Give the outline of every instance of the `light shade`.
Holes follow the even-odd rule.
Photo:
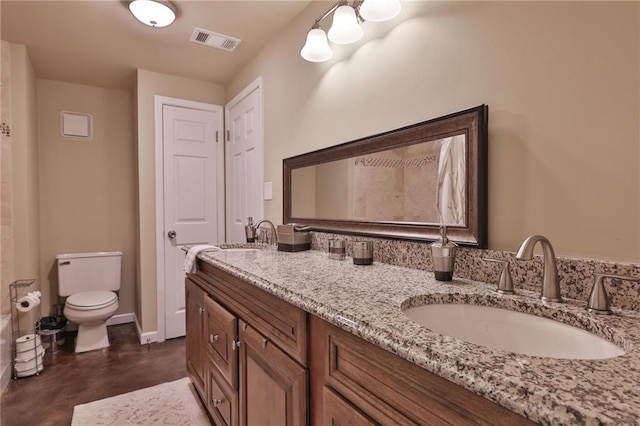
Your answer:
[[[146,25],[154,27],[165,27],[171,24],[175,20],[177,10],[173,4],[168,1],[158,0],[132,0],[129,4],[129,9],[131,12],[138,20]]]
[[[364,20],[374,22],[382,22],[387,21],[397,16],[401,9],[400,0],[364,0],[359,10],[360,15]]]
[[[305,43],[300,53],[303,59],[312,62],[323,62],[329,60],[332,56],[332,51],[328,43],[326,34],[321,28],[313,28],[308,32]]]
[[[337,44],[347,44],[355,42],[361,39],[363,35],[363,31],[357,20],[355,11],[351,6],[345,5],[341,5],[335,11],[333,17],[333,23],[328,33],[329,40]]]

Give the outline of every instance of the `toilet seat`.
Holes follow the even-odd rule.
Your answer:
[[[82,311],[94,310],[106,308],[118,303],[117,294],[111,291],[89,291],[85,292],[77,293],[68,297],[65,302],[66,306],[75,310]]]

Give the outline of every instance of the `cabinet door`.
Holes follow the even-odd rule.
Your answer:
[[[210,297],[206,297],[205,301],[206,317],[207,354],[210,360],[210,367],[216,369],[221,376],[226,380],[231,389],[238,390],[238,352],[234,344],[237,334],[237,317],[228,311],[222,306]]]
[[[203,398],[206,398],[205,389],[205,366],[204,343],[204,304],[205,292],[190,280],[187,280],[185,288],[186,294],[186,358],[187,370],[195,387]]]
[[[283,426],[295,426],[307,424],[307,371],[266,338],[241,320],[239,333],[240,341],[240,425]]]
[[[363,414],[352,405],[343,399],[329,388],[325,386],[323,390],[324,404],[324,426],[373,426],[378,424]]]

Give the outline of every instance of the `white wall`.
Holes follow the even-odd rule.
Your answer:
[[[334,47],[334,57],[328,63],[314,64],[303,61],[298,54],[312,22],[327,8],[327,2],[313,2],[292,25],[275,39],[226,86],[229,100],[258,75],[263,75],[265,115],[265,181],[274,181],[274,200],[265,202],[265,215],[277,223],[282,221],[281,159],[487,103],[489,108],[489,247],[501,250],[515,250],[526,236],[539,232],[550,238],[559,255],[638,262],[640,257],[640,2],[412,2],[404,1],[402,14],[391,23],[364,23],[365,38],[354,45]]]

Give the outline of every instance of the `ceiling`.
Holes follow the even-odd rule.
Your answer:
[[[131,89],[135,81],[135,72],[138,68],[187,78],[224,84],[273,37],[290,22],[309,4],[311,0],[261,1],[229,0],[172,1],[178,6],[178,17],[172,25],[164,28],[152,28],[138,22],[128,10],[126,1],[106,0],[61,1],[53,0],[34,1],[16,0],[2,0],[0,4],[2,40],[26,46],[38,78],[111,88]],[[234,51],[230,52],[192,43],[189,39],[196,27],[237,38],[242,40]]]

